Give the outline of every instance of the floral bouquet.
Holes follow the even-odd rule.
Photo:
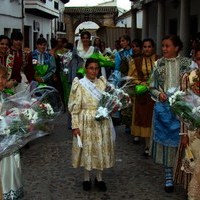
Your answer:
[[[63,72],[66,74],[68,74],[69,71],[68,66],[70,62],[72,59],[72,53],[73,52],[69,51],[64,54],[58,54],[59,58],[60,56],[61,61],[61,65],[63,69]]]
[[[102,96],[99,102],[98,108],[96,114],[95,119],[99,121],[100,120],[107,118],[108,119],[110,114],[118,111],[127,107],[131,104],[131,100],[128,94],[124,92],[125,91],[121,88],[116,89],[112,84],[107,84],[107,86],[105,90],[102,94]]]
[[[0,119],[0,156],[2,157],[7,154],[12,153],[22,147],[27,143],[32,140],[45,135],[48,134],[47,131],[46,123],[55,119],[61,112],[63,108],[62,102],[60,97],[57,91],[52,87],[41,87],[43,88],[35,87],[33,82],[26,90],[15,94],[15,95],[5,98],[1,106]]]
[[[172,111],[185,123],[189,130],[194,130],[200,128],[200,98],[196,94],[191,91],[185,91],[187,92],[180,91],[176,91],[173,95],[169,97],[169,101]]]
[[[114,58],[112,57],[107,56],[103,56],[103,55],[99,53],[95,53],[91,55],[90,58],[94,58],[98,60],[100,64],[101,67],[109,67],[114,68],[115,63],[114,62]]]

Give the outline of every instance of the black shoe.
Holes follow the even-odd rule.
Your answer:
[[[87,191],[91,190],[92,183],[90,182],[92,181],[83,181],[83,190]]]
[[[104,181],[97,181],[96,177],[95,180],[95,185],[98,189],[99,191],[103,192],[107,191],[107,189],[106,185]]]
[[[143,154],[142,155],[147,158],[150,156],[149,153],[149,148],[145,148],[145,150]]]
[[[164,188],[165,192],[170,193],[172,193],[174,190],[174,186],[165,186]]]
[[[136,136],[133,138],[133,144],[140,144],[140,138]]]

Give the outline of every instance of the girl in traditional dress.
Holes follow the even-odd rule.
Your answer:
[[[50,86],[54,86],[53,75],[55,74],[56,70],[56,66],[55,59],[50,53],[46,51],[47,43],[46,39],[44,38],[39,38],[36,43],[36,47],[38,47],[32,53],[32,60],[34,68],[35,73],[34,74],[34,80],[38,82],[40,84],[46,84]]]
[[[9,52],[10,39],[6,36],[4,35],[0,35],[0,64],[6,67],[8,71],[8,77],[7,75],[8,82],[7,80],[6,87],[9,88],[13,88],[17,82],[15,79],[11,79],[12,72],[13,68],[14,60],[14,56],[11,54]]]
[[[98,53],[99,51],[99,49],[93,46],[91,46],[90,42],[91,36],[90,32],[86,31],[82,31],[80,37],[80,38],[78,41],[77,47],[73,49],[72,59],[68,67],[69,69],[69,80],[68,78],[69,83],[72,83],[73,79],[77,76],[77,72],[79,68],[84,67],[85,63],[87,59],[88,58],[94,53]]]
[[[178,150],[176,168],[174,179],[175,183],[182,184],[187,191],[188,189],[188,199],[191,200],[199,200],[200,198],[200,130],[198,129],[194,131],[188,130],[187,131],[187,127],[183,123],[181,127],[181,131],[183,134],[181,137],[181,143]],[[188,88],[192,90],[195,94],[199,96],[199,100],[200,98],[200,46],[197,46],[194,52],[194,61],[197,63],[198,67],[185,75],[183,79],[184,86],[186,89]],[[185,153],[187,151],[191,152],[191,158],[188,158]]]
[[[150,90],[152,97],[156,102],[154,106],[153,122],[152,151],[152,156],[155,162],[164,165],[165,169],[165,188],[164,186],[166,192],[173,192],[174,187],[173,184],[173,166],[174,166],[177,149],[179,143],[180,123],[176,116],[171,112],[169,104],[167,100],[168,98],[168,93],[169,89],[174,87],[179,89],[180,85],[180,81],[183,74],[190,70],[191,60],[187,58],[179,56],[179,53],[183,46],[181,41],[179,37],[174,35],[170,35],[163,38],[162,43],[163,58],[157,60],[153,68],[153,72],[151,77]]]
[[[23,192],[22,179],[21,170],[20,157],[19,153],[16,152],[8,156],[5,156],[0,162],[0,171],[1,189],[2,193],[0,199],[7,200],[18,200],[22,198],[23,196]],[[7,70],[4,66],[0,65],[0,90],[1,102],[6,95],[4,92],[5,86],[6,88],[7,76]],[[2,101],[1,104],[2,106]]]
[[[94,169],[96,170],[95,186],[101,191],[106,191],[107,188],[105,183],[102,178],[102,172],[104,169],[113,167],[115,162],[114,149],[114,142],[111,125],[111,119],[107,119],[100,121],[96,121],[95,117],[98,104],[101,95],[101,91],[104,91],[106,86],[106,81],[104,77],[97,78],[100,70],[99,62],[96,59],[88,58],[85,65],[86,71],[86,76],[80,80],[76,77],[73,82],[68,105],[69,112],[71,113],[72,121],[73,144],[72,149],[72,164],[74,168],[80,167],[84,167],[84,173],[83,190],[90,190],[91,186],[90,171]],[[77,144],[77,135],[79,135],[84,146],[81,149]]]
[[[134,107],[133,108],[133,114],[131,130],[132,135],[134,135],[134,143],[135,143],[139,140],[138,138],[140,137],[145,138],[145,145],[144,156],[147,157],[149,156],[149,150],[151,131],[152,120],[153,108],[154,103],[148,91],[147,91],[142,94],[136,94]],[[137,84],[147,86],[148,88],[149,82],[149,78],[153,68],[154,63],[158,58],[154,51],[154,42],[152,39],[148,38],[143,40],[142,45],[143,55],[138,56],[133,59],[132,65],[130,65],[128,76],[131,76],[133,79],[133,83],[137,85]]]

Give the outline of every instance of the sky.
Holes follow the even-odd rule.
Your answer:
[[[100,3],[102,3],[110,0],[86,0],[88,1],[82,0],[84,1],[76,0],[70,0],[70,2],[64,5],[68,7],[69,6],[94,6]],[[128,0],[117,0],[117,6],[126,10],[130,10],[131,6],[131,2]]]

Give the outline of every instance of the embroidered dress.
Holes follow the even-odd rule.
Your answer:
[[[3,158],[0,162],[0,175],[2,192],[3,196],[3,200],[18,200],[22,198],[23,196],[22,176],[21,170],[20,157],[20,156],[18,152],[16,152],[12,154]],[[3,94],[1,92],[1,98]]]
[[[189,66],[190,66],[192,62],[190,59],[178,56],[179,57],[168,59],[162,58],[155,62],[153,73],[151,77],[150,90],[152,97],[156,102],[154,106],[153,121],[153,133],[152,137],[153,141],[152,146],[152,155],[155,162],[161,164],[165,165],[165,167],[173,167],[175,161],[176,153],[179,141],[180,123],[175,116],[171,111],[167,102],[163,103],[158,101],[160,92],[164,92],[166,95],[169,88],[176,87],[177,89],[180,85],[181,76],[186,72],[190,70]]]
[[[37,60],[38,64],[36,64],[35,69],[35,76],[37,76],[41,77],[44,81],[45,84],[53,86],[52,76],[56,71],[56,67],[55,58],[52,56],[47,52],[42,53],[37,50],[34,50],[32,53],[32,58],[33,60]]]
[[[75,78],[73,82],[71,91],[68,105],[69,111],[72,116],[72,129],[79,128],[81,134],[80,136],[83,144],[83,148],[78,147],[77,142],[77,138],[73,136],[72,159],[72,164],[75,168],[79,167],[83,167],[87,170],[97,169],[102,170],[105,168],[109,168],[114,166],[115,161],[114,150],[114,142],[111,128],[110,123],[110,119],[106,119],[101,121],[96,121],[95,117],[98,104],[98,99],[93,96],[81,83],[78,78]],[[98,91],[102,91],[106,88],[106,83],[105,78],[101,77],[97,79],[91,84],[96,87]]]
[[[189,161],[188,169],[186,166],[186,170],[182,170],[183,162],[184,157],[185,159],[185,149],[181,143],[179,146],[175,169],[174,180],[176,184],[182,184],[187,191],[188,188],[188,199],[191,200],[198,200],[200,197],[200,172],[199,168],[200,164],[200,130],[192,131],[187,130],[187,128],[182,122],[181,128],[181,132],[184,133],[188,134],[189,140],[189,147],[194,157],[194,161],[190,163]],[[183,80],[183,86],[186,90],[189,87],[196,95],[200,96],[200,71],[199,69],[195,69],[186,75]]]
[[[11,78],[12,72],[14,61],[14,56],[13,55],[8,53],[9,54],[7,54],[4,56],[0,56],[0,64],[1,64],[7,68],[8,74],[8,78],[7,79],[9,80]]]
[[[150,95],[148,91],[143,94],[139,95],[136,95],[133,108],[133,116],[132,120],[131,133],[135,136],[146,137],[150,137],[151,133],[152,118],[154,101],[152,100]],[[129,68],[128,76],[132,77],[133,79],[133,84],[139,84],[142,82],[147,84],[145,85],[148,85],[148,81],[153,68],[154,63],[157,58],[156,54],[151,56],[149,57],[138,57],[134,58],[130,61]]]

